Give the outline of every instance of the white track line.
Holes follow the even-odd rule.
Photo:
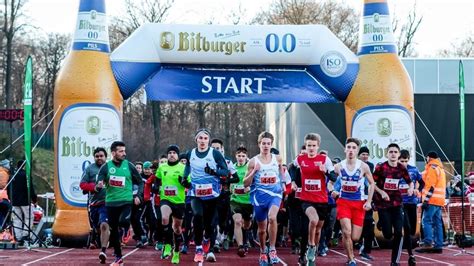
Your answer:
[[[288,264],[286,264],[279,256],[280,263],[284,266],[288,266]]]
[[[125,258],[130,255],[134,253],[140,249],[138,248],[136,248],[134,249],[128,253],[123,256],[122,258]]]
[[[72,250],[74,250],[74,248],[71,248],[60,252],[49,255],[42,258],[40,258],[36,260],[23,264],[22,265],[22,266],[27,265],[29,265],[43,260],[48,258],[52,257],[68,252]]]
[[[416,257],[417,257],[431,261],[447,265],[451,266],[455,266],[455,264],[453,264],[446,262],[442,261],[427,257],[415,254],[413,255]],[[407,252],[403,252],[401,253],[409,255],[408,254]]]
[[[331,251],[335,253],[344,257],[346,257],[348,256],[344,254],[334,250],[330,249],[329,251]],[[372,264],[370,264],[358,259],[355,259],[356,261],[361,263],[365,265],[372,266]]]

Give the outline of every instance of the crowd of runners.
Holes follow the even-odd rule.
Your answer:
[[[218,253],[227,251],[231,245],[237,248],[236,257],[255,256],[255,262],[264,265],[279,264],[278,248],[288,244],[299,265],[314,265],[318,256],[326,256],[330,247],[335,246],[340,236],[348,258],[347,265],[356,265],[354,248],[358,249],[360,258],[370,261],[375,259],[370,255],[376,226],[382,231],[384,238],[392,240],[391,265],[399,265],[402,246],[406,247],[409,256],[408,265],[416,265],[411,246],[416,229],[416,207],[421,195],[424,205],[437,196],[438,187],[434,185],[426,188],[421,175],[415,167],[408,165],[410,153],[392,142],[386,149],[387,161],[374,166],[369,160],[369,150],[361,145],[358,139],[348,138],[345,143],[345,159],[336,158],[330,159],[326,151],[320,150],[321,138],[316,132],[307,134],[299,155],[287,166],[273,145],[275,140],[270,132],[262,132],[258,137],[259,154],[251,157],[244,146],[237,147],[228,158],[225,153],[223,140],[211,138],[211,133],[206,129],[200,129],[195,134],[196,147],[184,152],[176,145],[168,146],[166,156],[155,162],[131,162],[126,159],[126,144],[119,141],[112,143],[110,160],[106,160],[108,155],[105,148],[96,148],[94,152],[95,162],[84,171],[80,189],[89,194],[89,210],[91,226],[93,230],[91,245],[100,248],[99,259],[101,263],[107,263],[107,247],[113,247],[114,262],[110,265],[123,265],[122,247],[132,236],[137,247],[153,246],[164,260],[170,260],[174,264],[180,264],[180,254],[192,253],[195,263],[218,261]],[[440,252],[437,230],[425,231],[426,239],[435,243],[424,243],[421,252]],[[378,211],[379,220],[374,222],[373,211]],[[250,248],[257,248],[260,252],[252,252]],[[432,152],[430,159],[436,159]]]

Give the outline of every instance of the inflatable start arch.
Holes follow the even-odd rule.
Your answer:
[[[381,0],[365,4],[361,27],[359,57],[354,54],[324,25],[236,26],[145,24],[136,31],[108,57],[110,50],[104,0],[81,0],[72,49],[59,74],[55,90],[55,109],[59,111],[55,123],[55,191],[57,210],[53,231],[56,236],[66,239],[81,239],[89,233],[86,208],[87,196],[82,194],[79,184],[82,172],[93,160],[91,152],[95,146],[109,147],[111,142],[122,139],[121,117],[122,113],[122,102],[143,86],[151,100],[183,101],[246,102],[296,102],[313,103],[346,102],[346,121],[348,134],[363,139],[370,149],[381,149],[391,142],[399,140],[401,147],[414,151],[413,112],[413,94],[408,76],[396,53],[387,3]]]

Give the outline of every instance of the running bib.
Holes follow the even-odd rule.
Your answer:
[[[233,191],[234,194],[241,195],[245,194],[245,189],[244,185],[235,185]]]
[[[343,181],[341,182],[342,186],[342,190],[343,192],[352,193],[356,193],[358,190],[359,186],[357,181]]]
[[[384,185],[384,189],[387,190],[398,190],[399,188],[399,181],[401,180],[397,179],[387,178],[385,181]]]
[[[213,191],[212,188],[212,184],[197,184],[195,187],[195,191],[196,197],[204,197],[211,196]]]
[[[165,186],[164,189],[164,195],[167,196],[176,196],[177,194],[177,187],[175,186]]]
[[[277,178],[273,176],[274,177],[260,177],[260,183],[264,185],[272,185],[276,184],[276,182]]]
[[[300,198],[301,194],[302,188],[297,188],[297,190],[295,192],[295,198]]]
[[[123,188],[125,185],[125,177],[123,176],[115,176],[111,175],[109,181],[109,185],[112,187],[118,187]]]
[[[402,195],[407,195],[408,193],[409,185],[407,184],[400,184],[399,188]]]
[[[312,192],[317,192],[321,191],[321,180],[317,179],[306,179],[305,182],[305,191]]]

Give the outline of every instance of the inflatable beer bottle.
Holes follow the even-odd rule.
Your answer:
[[[411,164],[414,165],[415,158],[414,117],[414,97],[411,82],[408,74],[398,56],[391,24],[388,5],[385,0],[365,0],[361,21],[358,53],[360,66],[360,70],[355,83],[345,103],[346,123],[347,135],[358,138],[362,141],[362,146],[368,146],[370,153],[370,160],[375,163],[385,161],[385,150],[388,144],[393,142],[398,144],[403,149],[409,150],[411,155]]]
[[[54,120],[55,152],[55,169],[54,186],[57,208],[53,231],[54,236],[67,241],[84,240],[89,232],[89,225],[87,209],[87,195],[83,194],[79,186],[83,170],[90,164],[94,162],[93,151],[96,147],[103,147],[109,150],[113,141],[122,139],[121,119],[122,107],[122,98],[112,72],[109,57],[110,52],[108,30],[105,8],[105,0],[81,0],[71,49],[60,71],[55,85],[54,100],[54,108],[59,111]]]

